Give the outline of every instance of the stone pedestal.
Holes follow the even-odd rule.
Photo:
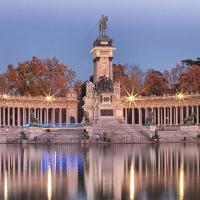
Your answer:
[[[90,98],[86,96],[84,100],[85,102],[84,106],[83,107],[84,111],[88,113],[90,121],[92,124],[99,123],[103,123],[101,122],[107,123],[111,123],[109,122],[116,123],[122,123],[124,119],[123,114],[123,106],[121,102],[120,98],[117,98],[117,94],[113,92],[109,92],[111,93],[101,93],[97,95],[97,94],[92,98]]]
[[[86,85],[86,95],[84,98],[84,104],[83,108],[85,112],[85,116],[88,116],[91,125],[96,124],[116,124],[123,123],[124,119],[123,114],[123,106],[121,101],[120,90],[120,83],[114,82],[113,79],[113,66],[112,62],[113,56],[115,49],[112,44],[112,39],[105,35],[100,36],[93,42],[93,47],[90,53],[91,53],[93,57],[94,67],[94,81],[92,82],[88,81]]]

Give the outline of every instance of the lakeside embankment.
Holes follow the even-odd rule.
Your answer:
[[[150,127],[128,126],[127,125],[121,126],[110,125],[108,126],[100,126],[94,128],[90,127],[70,127],[62,128],[64,127],[56,128],[52,127],[46,128],[42,128],[36,127],[26,128],[8,127],[0,128],[0,143],[12,143],[16,144],[17,143],[50,144],[91,143],[103,143],[101,144],[114,143],[120,144],[127,143],[151,143],[160,142],[164,143],[169,142],[200,142],[200,130],[199,126],[174,126]],[[89,130],[88,133],[84,130]]]

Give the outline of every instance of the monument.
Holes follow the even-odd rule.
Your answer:
[[[91,124],[102,123],[122,123],[124,119],[123,114],[123,106],[121,101],[120,90],[120,83],[113,81],[113,65],[112,63],[114,52],[117,49],[113,47],[113,42],[111,38],[107,36],[106,32],[107,28],[107,24],[108,18],[103,15],[100,19],[98,24],[99,30],[99,35],[94,42],[92,50],[90,52],[93,58],[94,72],[94,78],[93,82],[88,81],[86,85],[86,95],[84,99],[84,104],[83,108]]]

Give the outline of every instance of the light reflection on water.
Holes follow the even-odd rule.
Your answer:
[[[49,165],[48,167],[48,172],[47,187],[47,194],[48,200],[51,200],[52,196],[52,184],[51,169]]]
[[[130,200],[134,200],[134,197],[135,193],[134,195],[135,187],[135,181],[134,183],[135,179],[134,181],[135,177],[133,176],[135,176],[134,167],[134,161],[131,162],[130,173]]]
[[[71,200],[122,200],[120,199],[129,200],[168,200],[191,200],[200,199],[200,177],[199,173],[200,169],[199,163],[200,159],[200,145],[196,144],[163,144],[161,145],[104,145],[100,146],[96,145],[88,146],[74,145],[34,146],[0,145],[0,199],[5,200],[23,200],[27,199],[58,200],[62,200],[66,199]]]

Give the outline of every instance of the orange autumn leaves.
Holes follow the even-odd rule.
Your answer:
[[[165,70],[162,74],[160,71],[154,69],[150,69],[145,72],[143,72],[139,66],[135,65],[124,65],[120,64],[116,65],[113,65],[114,75],[114,81],[120,81],[121,85],[121,91],[122,95],[126,95],[128,91],[129,92],[133,91],[135,95],[137,93],[145,96],[154,95],[160,96],[161,95],[174,94],[178,92],[193,93],[200,92],[200,65],[197,64],[187,65],[184,63],[177,65],[168,71],[169,70]]]
[[[48,59],[40,59],[34,56],[30,61],[20,62],[16,67],[9,65],[5,73],[0,74],[0,82],[1,88],[0,86],[1,93],[9,93],[23,95],[29,95],[33,96],[49,94],[53,94],[56,96],[66,96],[66,94],[70,88],[74,88],[77,84],[75,80],[75,72],[70,68],[66,65],[60,63],[58,59],[54,58]]]
[[[79,94],[82,81],[75,81],[75,72],[68,66],[59,62],[59,60],[55,58],[45,59],[40,59],[34,56],[31,60],[18,63],[16,67],[12,65],[8,65],[6,72],[0,74],[0,93],[9,93],[13,94],[37,96],[38,95],[52,94],[56,96],[66,96],[67,92],[72,88]],[[188,64],[183,62],[169,70],[162,72],[154,69],[150,69],[144,72],[138,65],[132,65],[114,64],[113,69],[114,81],[120,81],[121,85],[121,92],[123,96],[133,91],[134,94],[147,95],[157,95],[174,94],[178,92],[191,93],[200,92],[200,67],[199,63],[193,62]]]

